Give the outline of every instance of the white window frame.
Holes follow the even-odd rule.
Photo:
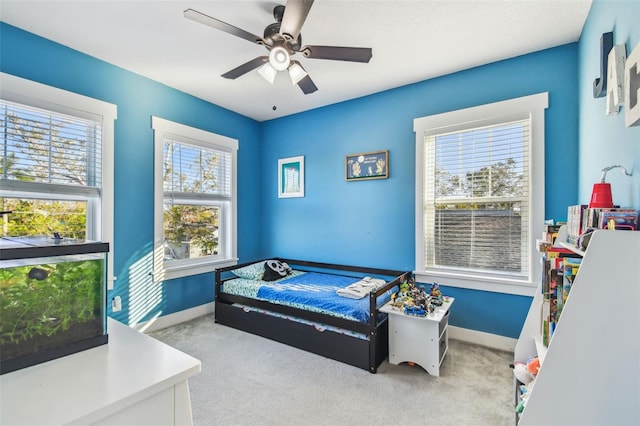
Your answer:
[[[100,201],[82,198],[64,193],[62,186],[51,185],[52,189],[58,188],[60,192],[52,193],[27,191],[30,198],[73,200],[87,201],[87,239],[100,241],[109,243],[110,251],[107,264],[107,289],[112,290],[115,278],[113,266],[114,250],[114,167],[114,123],[117,118],[117,106],[106,102],[4,73],[0,73],[0,97],[5,100],[73,116],[88,118],[102,123],[102,186],[100,190]],[[27,187],[17,187],[13,189],[3,188],[0,195],[8,197],[23,198],[28,194],[24,191]],[[96,201],[100,207],[95,208]]]
[[[152,128],[154,132],[154,244],[153,277],[156,282],[214,271],[217,268],[229,266],[237,264],[237,159],[238,141],[232,138],[188,126],[153,116],[152,121]],[[165,134],[171,139],[177,137],[183,140],[188,140],[194,145],[210,148],[217,146],[227,148],[231,153],[231,201],[226,205],[221,202],[220,221],[220,238],[219,255],[200,258],[166,262],[164,260],[164,233],[163,229],[164,211],[164,189],[162,180],[163,172],[163,150]]]
[[[541,267],[535,245],[535,236],[542,233],[544,218],[545,182],[544,169],[545,121],[545,110],[548,106],[548,92],[537,94],[414,119],[414,131],[416,135],[415,250],[415,274],[418,281],[425,282],[436,281],[442,285],[487,291],[532,296],[540,279]],[[530,163],[529,190],[529,218],[527,247],[529,248],[529,272],[526,277],[513,277],[464,271],[428,269],[425,264],[424,237],[424,152],[425,136],[457,131],[527,117],[531,120],[531,136],[529,158]]]

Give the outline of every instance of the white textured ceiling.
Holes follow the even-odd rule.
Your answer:
[[[272,11],[277,2],[270,1],[132,0],[53,0],[43,1],[21,0],[0,0],[0,20],[244,115],[262,121],[299,112],[512,57],[576,41],[580,36],[592,0],[353,0],[316,0],[301,31],[303,44],[369,47],[373,48],[373,57],[368,64],[312,59],[294,55],[304,66],[319,89],[308,96],[291,83],[286,73],[280,72],[274,85],[269,85],[255,70],[235,80],[223,79],[220,75],[266,52],[265,48],[183,17],[183,10],[192,8],[260,36],[267,25],[274,22]]]

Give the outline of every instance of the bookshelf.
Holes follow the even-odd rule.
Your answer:
[[[541,343],[540,321],[542,296],[539,288],[533,300],[514,352],[515,362],[525,362],[530,356],[539,355],[541,366],[524,411],[517,418],[518,426],[549,424],[576,425],[621,425],[640,424],[640,319],[640,232],[599,230],[594,232],[588,247],[582,254],[583,259],[551,340],[546,348]]]

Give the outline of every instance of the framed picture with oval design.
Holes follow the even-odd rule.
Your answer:
[[[345,164],[345,177],[346,181],[351,181],[388,178],[389,174],[389,154],[387,149],[382,151],[378,151],[355,154],[346,155]]]

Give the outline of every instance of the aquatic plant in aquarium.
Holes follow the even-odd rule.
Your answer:
[[[17,364],[19,368],[106,343],[106,305],[105,297],[106,253],[89,253],[68,255],[6,260],[0,261],[0,359],[3,373],[14,370],[10,365]]]

